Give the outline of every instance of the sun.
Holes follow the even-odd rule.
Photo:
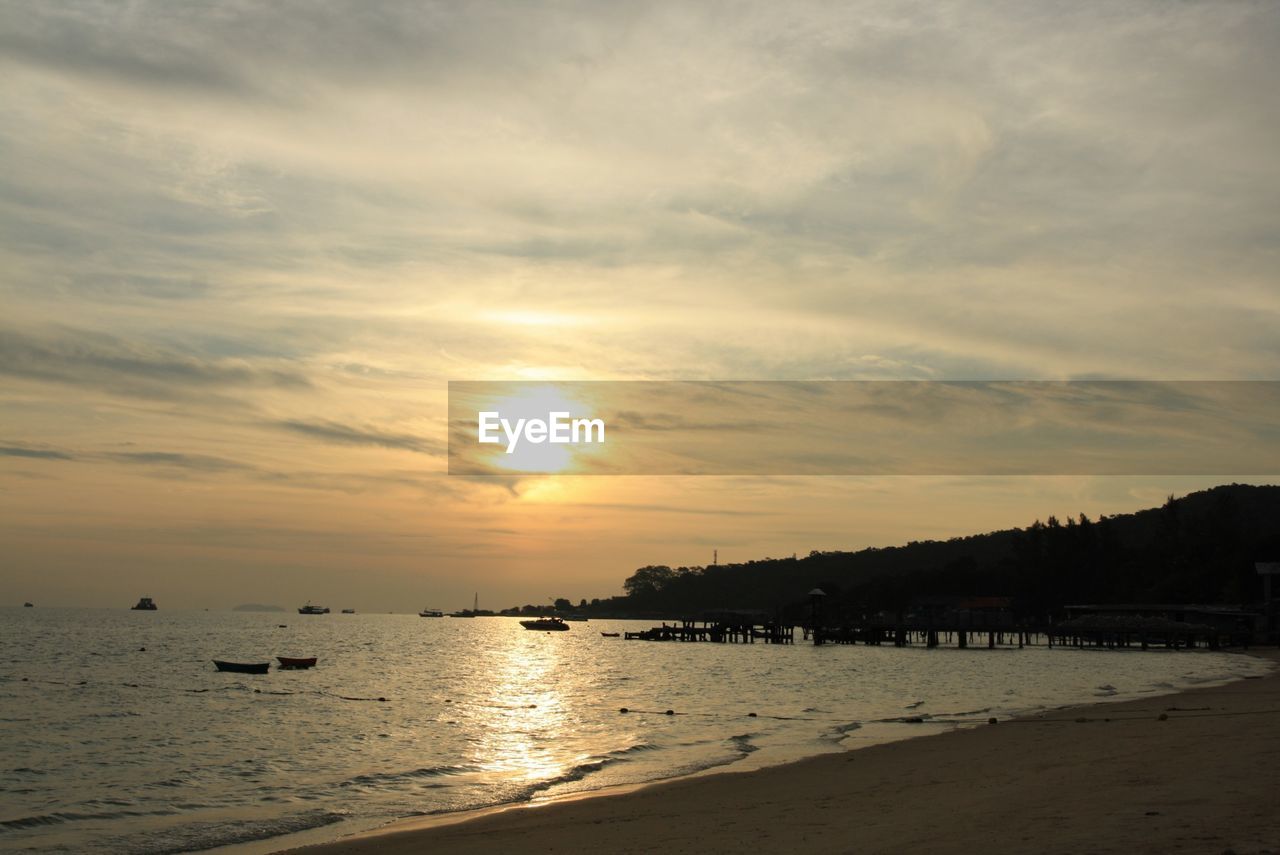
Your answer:
[[[483,404],[487,411],[496,412],[513,424],[520,419],[535,419],[546,420],[551,413],[565,413],[580,415],[589,412],[586,404],[553,384],[522,385],[510,393],[495,395]],[[485,463],[498,470],[525,473],[558,474],[573,470],[576,458],[575,445],[523,441],[515,444],[509,453],[507,445],[500,443],[491,447],[491,451],[485,455]]]

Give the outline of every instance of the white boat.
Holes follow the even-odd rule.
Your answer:
[[[305,606],[298,609],[298,613],[301,615],[317,615],[330,613],[330,608],[321,606],[312,605],[309,601]]]
[[[424,608],[417,614],[421,617],[426,618],[436,618],[443,617],[444,614],[441,610],[428,608]]]

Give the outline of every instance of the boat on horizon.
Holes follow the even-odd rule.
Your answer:
[[[424,607],[421,611],[418,612],[418,616],[424,618],[436,618],[443,617],[444,614],[441,610]]]
[[[23,603],[23,607],[26,608],[34,608],[33,603],[32,603],[28,601]]]
[[[535,619],[520,620],[521,626],[528,630],[541,631],[568,631],[570,628],[566,622],[560,618],[552,616],[553,617],[543,617]]]
[[[326,614],[330,613],[330,609],[327,607],[312,605],[309,601],[305,606],[298,609],[298,613],[301,615],[313,615]]]
[[[586,622],[590,619],[585,616],[576,614],[574,615],[559,615],[562,620],[573,622]]]
[[[148,597],[141,597],[137,604],[131,607],[132,610],[154,611],[158,608],[152,598]]]
[[[317,662],[317,657],[312,657],[302,658],[277,656],[281,669],[308,669],[314,667]]]
[[[340,611],[344,614],[355,614],[356,610],[352,608],[345,608]]]
[[[269,670],[269,662],[259,663],[242,663],[218,660],[212,660],[219,672],[229,672],[255,674],[266,674]]]

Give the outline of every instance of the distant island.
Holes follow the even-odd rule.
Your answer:
[[[242,612],[252,612],[275,613],[285,612],[286,609],[277,605],[265,604],[243,604],[235,606],[231,611]]]

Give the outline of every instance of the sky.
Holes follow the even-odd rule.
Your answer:
[[[734,561],[949,536],[1028,524],[1037,517],[1128,512],[1231,478],[1197,477],[459,477],[446,474],[449,380],[1276,379],[1280,374],[1278,259],[1280,8],[1269,2],[912,2],[770,3],[29,2],[0,0],[0,588],[0,602],[118,607],[150,594],[165,608],[218,608],[249,602],[391,610],[505,605],[612,596],[635,567]]]

